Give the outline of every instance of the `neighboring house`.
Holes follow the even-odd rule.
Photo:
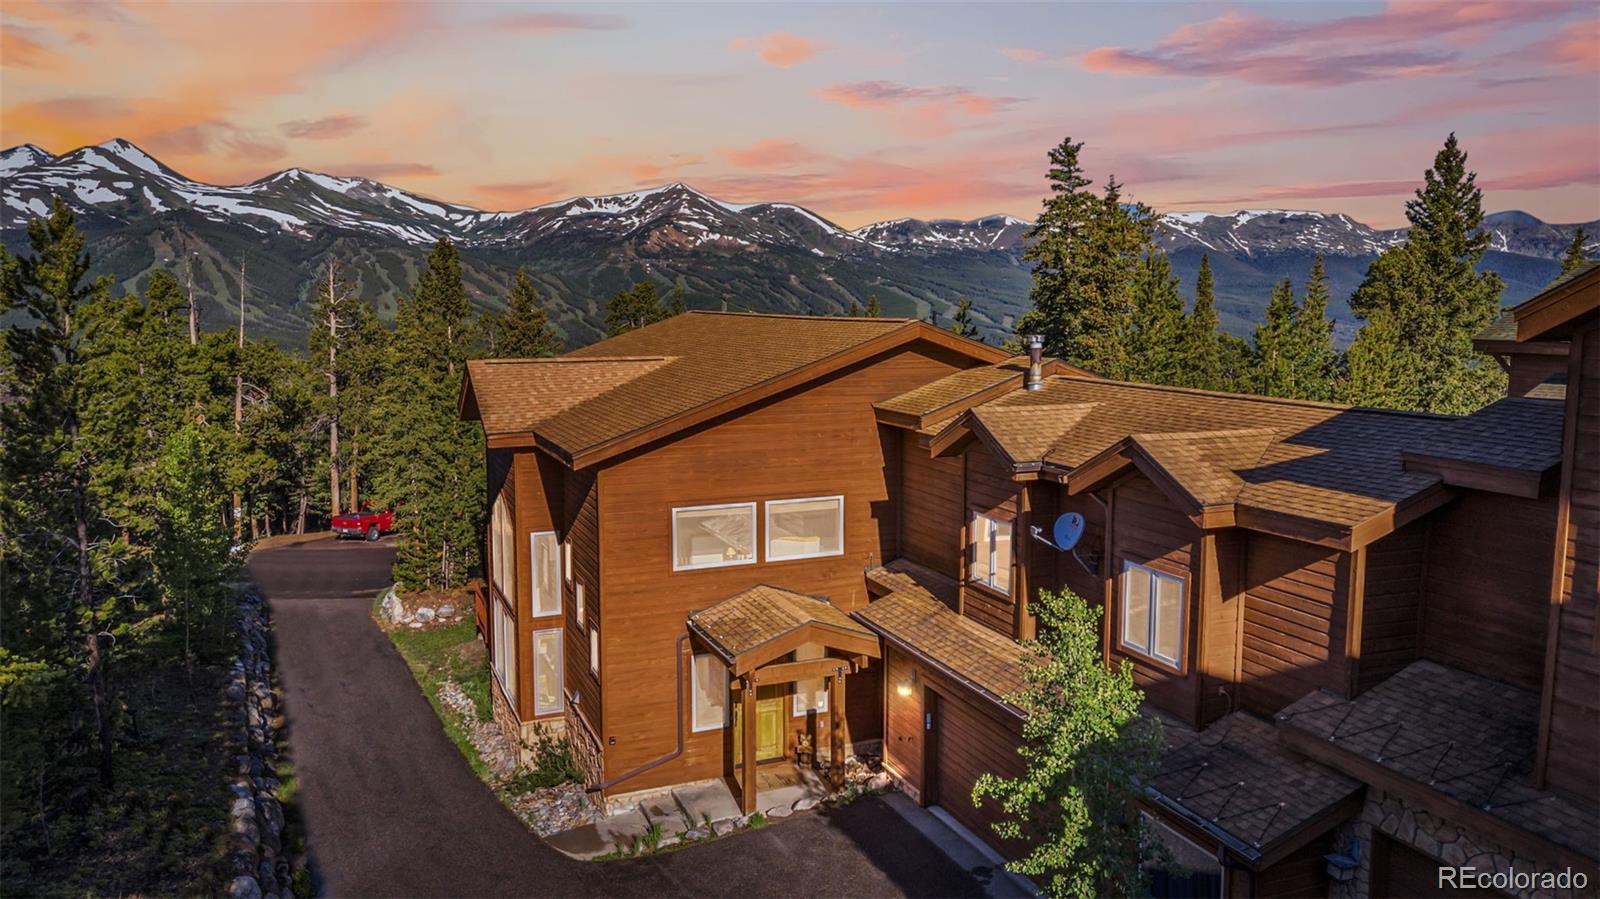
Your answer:
[[[1069,588],[1104,609],[1104,659],[1130,665],[1170,746],[1147,792],[1146,812],[1188,874],[1157,877],[1162,895],[1429,895],[1440,862],[1488,870],[1582,870],[1599,883],[1600,655],[1595,615],[1600,507],[1596,314],[1600,269],[1589,268],[1522,305],[1480,339],[1510,369],[1515,394],[1463,419],[1103,381],[1047,359],[1033,367],[913,323],[688,314],[553,361],[473,363],[463,404],[490,432],[492,496],[513,468],[521,502],[525,468],[582,488],[547,525],[607,561],[579,575],[605,587],[602,657],[632,656],[594,681],[568,656],[567,705],[592,781],[609,795],[706,776],[741,779],[738,758],[789,755],[803,732],[827,758],[835,736],[874,745],[909,796],[946,812],[994,845],[995,802],[973,806],[970,789],[980,773],[1017,774],[1022,713],[1006,700],[1021,686],[1021,644],[1036,628],[1027,603],[1043,589]],[[773,500],[844,498],[842,553],[834,561],[772,562],[792,541],[807,558],[832,542],[816,525],[773,530]],[[841,369],[804,348],[853,334],[851,327],[883,329]],[[500,655],[523,654],[542,623],[511,609],[523,632]],[[1070,512],[1082,517],[1075,546],[1056,546],[1054,522]],[[601,541],[581,525],[598,483]],[[748,369],[763,354],[782,353],[786,375]],[[624,444],[612,454],[583,448],[571,432]],[[560,375],[604,366],[635,366],[637,374]],[[777,393],[745,397],[763,377],[784,379]],[[568,653],[583,651],[568,609]],[[652,386],[688,383],[690,397]]]

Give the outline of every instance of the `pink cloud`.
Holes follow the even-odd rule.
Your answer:
[[[499,29],[539,33],[587,30],[618,30],[626,27],[626,21],[618,16],[555,12],[538,12],[498,19],[494,26]]]
[[[953,118],[957,115],[973,118],[986,118],[1022,102],[1020,98],[984,95],[960,86],[916,86],[876,80],[835,84],[818,89],[816,95],[829,102],[853,109],[880,109],[892,111],[891,121],[901,132],[918,137],[939,137],[955,131]]]
[[[437,168],[429,164],[413,162],[381,161],[359,161],[334,166],[329,169],[329,174],[351,177],[362,177],[379,180],[387,178],[418,177],[433,177],[442,174]]]
[[[1586,18],[1566,25],[1554,36],[1529,48],[1526,52],[1533,58],[1546,60],[1586,72],[1600,72],[1600,19]]]
[[[804,36],[787,32],[772,32],[756,37],[738,37],[729,42],[729,48],[735,50],[754,49],[762,61],[775,67],[788,68],[808,62],[824,51],[825,45]]]
[[[1013,47],[1011,48],[1002,48],[999,52],[1003,55],[1014,60],[1024,62],[1036,62],[1044,58],[1044,53],[1037,49],[1022,47]]]
[[[822,156],[797,142],[776,140],[762,140],[743,148],[730,148],[719,151],[719,155],[728,163],[743,168],[767,168],[784,167],[814,162],[820,160]]]
[[[319,140],[343,138],[364,130],[367,126],[367,121],[364,116],[353,114],[337,114],[310,120],[297,120],[283,123],[279,128],[285,135],[291,138]]]
[[[481,184],[474,185],[472,189],[482,203],[489,208],[519,210],[557,198],[564,188],[560,182],[543,180]]]

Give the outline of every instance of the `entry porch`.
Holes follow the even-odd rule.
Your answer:
[[[828,758],[831,789],[842,788],[849,737],[846,710],[846,676],[860,671],[881,654],[878,636],[821,598],[761,584],[688,616],[688,628],[692,635],[727,666],[733,702],[733,727],[729,729],[728,775],[744,815],[759,810],[763,780],[778,788],[777,778],[792,777],[823,757]],[[789,741],[790,697],[801,692],[825,695],[819,711],[805,713],[805,725]]]

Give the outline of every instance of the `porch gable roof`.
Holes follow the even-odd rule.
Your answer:
[[[807,643],[819,643],[829,648],[874,658],[880,656],[877,635],[824,599],[763,584],[748,589],[688,616],[688,627],[728,664],[733,675],[741,675],[786,654]]]

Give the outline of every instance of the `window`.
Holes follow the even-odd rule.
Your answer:
[[[564,572],[565,578],[569,583],[573,580],[572,565],[572,548],[570,542],[564,542],[562,545]]]
[[[1122,645],[1176,667],[1181,666],[1185,610],[1185,579],[1125,561],[1123,573]]]
[[[575,585],[575,621],[580,628],[584,626],[585,622],[585,589],[583,584],[580,582]]]
[[[982,584],[1008,595],[1010,590],[1013,522],[974,512],[970,532],[971,549],[972,555],[968,578],[972,582]]]
[[[795,682],[792,704],[794,716],[802,715],[809,711],[821,713],[826,712],[828,707],[828,696],[824,677],[807,680],[799,680]],[[794,661],[806,661],[824,658],[827,652],[821,644],[807,643],[796,649],[794,653]]]
[[[728,669],[719,657],[708,653],[693,655],[691,676],[692,686],[692,730],[698,732],[722,728],[726,722],[729,687]]]
[[[508,701],[514,705],[516,701],[514,652],[516,643],[515,632],[515,619],[507,610],[504,603],[496,601],[493,604],[493,617],[492,628],[494,644],[492,668]]]
[[[514,528],[502,494],[497,495],[492,509],[490,535],[491,575],[494,585],[501,595],[509,599],[515,599],[515,589]]]
[[[766,559],[770,561],[842,555],[843,551],[842,537],[843,525],[843,496],[828,497],[771,501],[766,503]]]
[[[590,663],[591,671],[598,676],[600,672],[600,646],[598,632],[597,628],[591,627],[589,631],[590,659]]]
[[[556,628],[535,631],[533,637],[535,715],[555,714],[561,711],[562,681],[562,665],[561,630]]]
[[[741,503],[724,505],[675,508],[673,512],[674,570],[687,570],[754,563],[755,503]]]
[[[559,615],[561,598],[558,565],[558,544],[556,532],[535,532],[530,535],[532,548],[533,576],[532,615],[537,616]]]

